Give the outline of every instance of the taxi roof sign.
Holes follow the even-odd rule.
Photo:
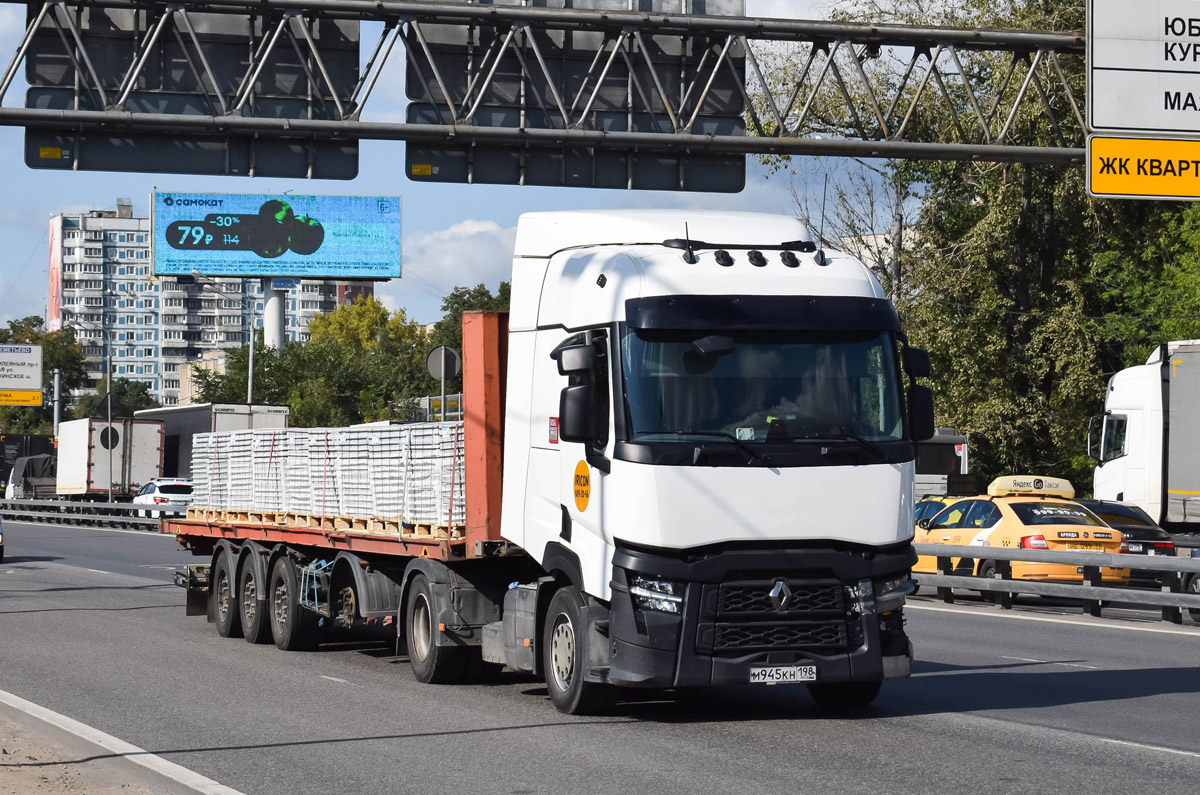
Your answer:
[[[1073,485],[1067,479],[1030,476],[1007,476],[996,478],[988,487],[987,493],[991,496],[1006,496],[1023,495],[1050,496],[1068,499],[1074,498],[1075,492]]]

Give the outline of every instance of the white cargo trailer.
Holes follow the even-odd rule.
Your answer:
[[[110,488],[114,500],[127,500],[145,483],[162,475],[163,425],[161,421],[134,419],[115,419],[110,423],[104,420],[88,418],[61,423],[59,429],[56,493],[61,497],[76,498],[107,498]]]

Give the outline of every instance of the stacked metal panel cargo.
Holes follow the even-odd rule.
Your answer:
[[[329,518],[375,519],[412,525],[460,525],[465,522],[464,443],[462,422],[399,424],[378,423],[334,429],[290,429],[248,430],[198,434],[193,443],[194,506],[200,510],[223,511],[274,512]]]

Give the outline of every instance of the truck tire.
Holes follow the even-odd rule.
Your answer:
[[[240,609],[239,616],[243,634],[248,643],[257,644],[270,642],[272,635],[268,616],[269,610],[261,609],[260,600],[263,596],[263,589],[258,581],[255,564],[248,558],[243,564],[240,575],[238,592]]]
[[[1200,574],[1193,574],[1189,583],[1186,589],[1187,592],[1193,595],[1200,595]],[[1193,620],[1200,622],[1200,608],[1188,608],[1189,614]]]
[[[239,637],[243,634],[238,615],[237,584],[230,565],[229,554],[222,552],[213,568],[212,587],[215,621],[218,634],[224,638]]]
[[[576,715],[597,714],[609,700],[608,688],[599,683],[586,681],[585,672],[588,658],[587,639],[588,635],[586,607],[582,595],[574,586],[566,586],[555,592],[551,598],[542,628],[543,670],[550,697],[555,707],[562,713]]]
[[[807,687],[812,698],[820,707],[830,710],[850,710],[867,706],[877,697],[882,685],[882,681],[862,681],[858,682],[841,682],[809,683]]]
[[[301,607],[299,603],[299,579],[296,566],[290,558],[285,555],[278,558],[272,568],[269,584],[269,599],[271,632],[277,648],[287,651],[306,651],[316,647],[318,635],[316,616],[310,611]]]
[[[467,672],[467,649],[437,644],[437,626],[432,588],[425,574],[416,574],[411,581],[406,602],[406,620],[405,627],[407,648],[411,667],[416,678],[423,683],[440,684],[462,682]]]

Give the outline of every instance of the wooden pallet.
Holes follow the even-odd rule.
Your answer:
[[[193,507],[187,510],[187,520],[217,524],[264,525],[286,526],[318,530],[326,533],[341,534],[363,534],[387,536],[417,541],[452,540],[465,538],[465,526],[440,523],[416,523],[407,527],[400,518],[322,516],[315,514],[271,511],[211,510]]]

